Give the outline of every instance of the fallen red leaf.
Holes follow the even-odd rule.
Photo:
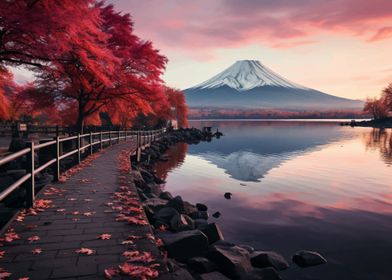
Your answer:
[[[3,268],[0,268],[0,280],[8,278],[13,274],[9,272]]]
[[[109,234],[102,234],[98,236],[98,239],[107,240],[111,239],[111,236],[113,235]]]
[[[75,252],[80,254],[91,255],[95,253],[95,250],[94,250],[87,248],[82,248],[75,251]]]
[[[33,254],[41,254],[43,250],[40,248],[36,248],[31,251]]]
[[[29,243],[33,243],[32,242],[40,240],[40,237],[36,235],[32,236],[27,239],[29,242]]]
[[[128,263],[122,263],[124,264],[118,266],[122,274],[129,275],[129,276],[144,280],[148,279],[157,278],[159,274],[158,275],[158,271],[153,268],[142,266],[133,265]]]
[[[118,268],[112,268],[114,267],[106,269],[104,271],[105,278],[110,279],[111,279],[115,276],[119,274],[120,272]]]

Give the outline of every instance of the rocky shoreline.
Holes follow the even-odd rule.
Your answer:
[[[155,175],[154,167],[157,162],[171,160],[163,153],[178,142],[185,142],[189,144],[196,144],[202,141],[211,141],[213,137],[219,137],[223,135],[219,132],[213,133],[192,128],[193,129],[182,129],[170,132],[160,139],[154,142],[141,153],[141,159],[138,163],[136,155],[131,155],[132,176],[148,220],[156,235],[162,242],[167,259],[166,263],[170,272],[168,279],[190,279],[213,280],[236,279],[261,279],[266,280],[281,279],[278,272],[289,268],[289,262],[276,252],[270,251],[259,251],[247,245],[235,244],[224,240],[224,235],[217,224],[208,222],[209,215],[208,206],[200,203],[193,205],[179,197],[161,189],[162,180]],[[300,267],[307,267],[327,263],[326,259],[316,252],[303,250],[295,253],[291,261]]]

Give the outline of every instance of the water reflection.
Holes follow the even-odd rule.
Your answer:
[[[305,152],[309,152],[314,150],[323,145],[339,140],[350,137],[346,130],[340,128],[335,124],[328,123],[296,122],[286,122],[266,121],[262,122],[248,121],[243,121],[240,126],[237,121],[226,121],[219,124],[219,129],[224,132],[225,136],[218,141],[211,143],[202,143],[195,146],[191,146],[188,153],[192,155],[197,155],[207,160],[222,169],[233,178],[247,182],[255,182],[259,181],[272,169],[277,167],[285,161]],[[191,122],[196,126],[216,126],[216,122],[210,122]]]
[[[158,169],[167,182],[165,189],[193,203],[201,202],[208,205],[211,213],[219,210],[222,214],[220,218],[210,220],[219,224],[227,240],[251,245],[260,250],[275,250],[289,258],[296,250],[305,249],[320,251],[329,259],[328,265],[306,269],[293,267],[282,273],[283,279],[390,279],[392,268],[389,264],[390,254],[392,250],[392,188],[391,158],[391,130],[375,130],[368,128],[341,127],[335,124],[247,122],[214,122],[210,125],[224,132],[225,136],[217,141],[188,146],[187,156],[185,146],[176,147],[171,156],[174,162],[163,162]],[[231,200],[223,199],[224,192],[234,193]],[[203,123],[198,126],[208,125]]]
[[[378,150],[380,153],[382,158],[388,165],[392,165],[392,131],[387,129],[372,129],[372,131],[365,133],[364,134],[364,138],[365,144],[368,149],[374,150]]]
[[[170,149],[165,153],[168,157],[168,161],[163,161],[159,163],[156,167],[156,172],[157,176],[163,180],[166,180],[168,173],[172,171],[174,169],[180,166],[184,161],[187,153],[188,147],[189,146],[185,143],[178,143],[177,145]]]
[[[261,178],[268,173],[268,171],[280,165],[287,157],[286,155],[264,156],[255,153],[244,151],[237,152],[233,152],[226,156],[221,155],[217,154],[204,154],[200,156],[204,158],[218,167],[224,169],[226,173],[230,175],[232,178],[246,182],[259,182]]]

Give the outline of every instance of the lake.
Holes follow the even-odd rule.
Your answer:
[[[159,163],[157,173],[166,180],[165,189],[193,203],[201,202],[208,205],[210,214],[219,211],[221,215],[218,219],[210,217],[209,221],[219,223],[226,240],[239,244],[248,244],[259,250],[273,250],[283,255],[292,266],[281,274],[283,279],[392,279],[392,131],[357,127],[341,127],[337,122],[293,121],[227,121],[191,121],[190,126],[198,127],[210,126],[223,132],[223,138],[194,145],[179,144],[167,152],[171,161]],[[291,262],[291,256],[300,249],[319,251],[329,262],[325,265],[301,269]],[[225,191],[233,194],[230,200],[224,198]]]

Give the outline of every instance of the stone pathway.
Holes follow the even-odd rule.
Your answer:
[[[136,192],[132,180],[118,170],[118,155],[125,149],[130,149],[132,144],[128,142],[115,145],[104,150],[90,165],[85,167],[75,174],[64,183],[55,184],[47,187],[38,195],[37,200],[43,199],[52,201],[53,207],[40,212],[36,215],[27,215],[23,221],[13,221],[7,230],[14,230],[21,237],[11,242],[2,242],[5,246],[0,248],[0,279],[7,279],[2,277],[4,271],[12,273],[9,279],[17,279],[28,276],[30,280],[41,279],[104,279],[104,270],[110,267],[116,267],[126,260],[121,254],[127,250],[150,251],[159,263],[162,259],[155,243],[146,237],[152,232],[149,226],[133,225],[115,221],[117,214],[106,203],[111,202],[113,193],[126,183],[131,191]],[[122,244],[131,235],[145,237],[136,240],[130,245]],[[93,254],[86,256],[75,251],[82,248],[88,248],[94,250]],[[101,234],[110,234],[111,238],[106,240],[98,239]],[[32,254],[35,249],[42,249],[42,254]],[[142,217],[146,219],[143,211]]]

